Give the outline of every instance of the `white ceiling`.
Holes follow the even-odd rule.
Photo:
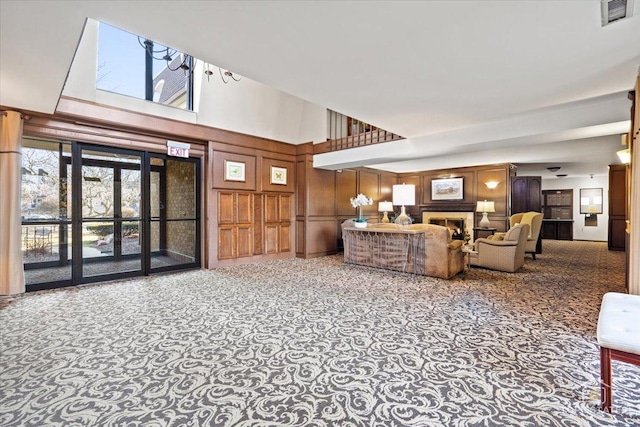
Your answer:
[[[340,153],[341,158],[316,156],[318,165],[335,169],[349,162],[398,171],[452,167],[495,162],[529,163],[530,172],[545,171],[549,163],[575,164],[574,174],[606,173],[606,165],[617,161],[614,153],[621,133],[628,129],[629,106],[625,93],[633,87],[640,62],[640,8],[637,1],[633,17],[601,28],[599,1],[346,1],[340,2],[272,1],[234,2],[216,1],[22,1],[0,0],[0,106],[53,113],[87,16],[152,39],[314,103],[363,120],[409,138],[390,149],[361,149]],[[581,121],[582,110],[588,118]]]

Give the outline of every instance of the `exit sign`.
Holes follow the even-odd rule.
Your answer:
[[[173,141],[167,141],[167,155],[175,157],[188,158],[189,154],[190,144]]]

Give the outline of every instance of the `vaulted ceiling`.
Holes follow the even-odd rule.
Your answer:
[[[405,137],[406,141],[318,156],[316,165],[331,168],[365,165],[398,171],[420,170],[508,161],[534,172],[556,162],[575,169],[575,174],[606,173],[606,164],[617,162],[615,151],[620,148],[620,134],[628,130],[629,106],[626,94],[633,87],[640,62],[640,8],[636,2],[634,16],[603,27],[600,23],[600,2],[594,1],[376,1],[323,2],[319,1],[127,1],[24,1],[0,0],[0,105],[50,113],[54,111],[87,16],[160,42],[306,100],[374,124]]]

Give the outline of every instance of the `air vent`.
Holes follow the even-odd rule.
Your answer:
[[[605,26],[609,24],[632,16],[634,0],[601,0],[601,6],[602,26]]]

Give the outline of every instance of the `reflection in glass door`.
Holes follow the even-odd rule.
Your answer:
[[[143,238],[141,225],[142,167],[143,162],[142,155],[114,150],[87,148],[82,147],[80,155],[82,160],[80,175],[80,206],[75,210],[80,211],[79,238],[82,243],[80,256],[82,260],[81,267],[75,271],[80,283],[95,281],[96,277],[105,275],[117,277],[141,274],[143,269],[141,243]]]

